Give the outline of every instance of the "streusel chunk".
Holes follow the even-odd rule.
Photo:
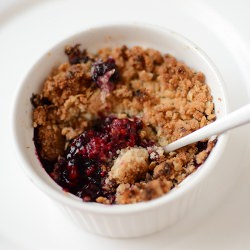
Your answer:
[[[149,166],[148,162],[149,154],[147,150],[143,148],[130,148],[132,149],[128,149],[122,150],[120,154],[116,160],[115,160],[113,165],[110,171],[109,176],[110,179],[114,179],[118,184],[121,183],[130,183],[130,184],[134,183],[139,180],[145,179],[145,176],[148,170],[149,170]]]

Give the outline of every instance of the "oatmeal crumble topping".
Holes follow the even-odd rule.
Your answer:
[[[125,204],[151,200],[163,195],[176,186],[204,162],[217,141],[209,142],[207,140],[190,145],[166,155],[159,146],[164,146],[212,122],[216,119],[212,97],[203,73],[192,70],[187,65],[168,54],[162,54],[158,51],[137,46],[129,48],[125,46],[114,48],[104,48],[93,54],[84,49],[78,44],[72,47],[67,45],[65,52],[69,60],[54,69],[44,82],[41,93],[32,95],[31,102],[34,107],[33,114],[34,139],[38,154],[43,166],[51,177],[67,191],[74,193],[85,201],[94,201],[105,204]]]

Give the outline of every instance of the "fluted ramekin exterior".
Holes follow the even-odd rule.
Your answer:
[[[196,203],[199,201],[200,189],[197,189],[187,194],[181,199],[172,201],[167,207],[163,205],[141,212],[139,211],[134,213],[122,214],[105,214],[99,213],[99,214],[86,211],[80,209],[57,203],[59,209],[75,223],[80,227],[92,233],[104,236],[116,238],[129,238],[147,235],[160,231],[166,227],[174,224],[189,212]]]

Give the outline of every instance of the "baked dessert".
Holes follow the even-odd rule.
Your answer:
[[[216,143],[205,140],[185,147],[169,154],[165,154],[160,146],[166,145],[216,120],[214,109],[213,99],[203,73],[195,71],[169,54],[162,54],[156,50],[137,46],[129,48],[125,46],[114,48],[102,48],[95,54],[83,49],[78,44],[74,46],[67,46],[64,51],[68,57],[68,61],[54,68],[43,84],[41,92],[32,96],[31,101],[34,108],[33,113],[34,141],[39,159],[47,172],[64,190],[73,194],[88,202],[96,202],[106,204],[127,204],[151,200],[167,193],[197,169],[206,159]]]

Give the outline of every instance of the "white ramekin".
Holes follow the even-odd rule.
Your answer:
[[[32,114],[32,106],[29,101],[33,93],[38,93],[45,78],[50,73],[52,68],[68,60],[64,53],[64,45],[73,45],[79,43],[90,51],[95,51],[100,48],[109,46],[136,45],[157,49],[164,53],[169,53],[185,63],[197,71],[202,71],[206,76],[206,80],[211,89],[214,100],[216,113],[219,118],[227,113],[227,104],[222,81],[217,70],[209,58],[193,43],[172,31],[160,27],[144,24],[130,23],[99,26],[85,30],[66,39],[53,47],[37,61],[20,84],[16,93],[13,108],[13,139],[18,158],[25,172],[31,180],[65,211],[65,215],[69,216],[83,228],[100,235],[112,237],[137,237],[158,231],[174,223],[185,215],[191,212],[192,208],[197,204],[204,195],[203,190],[206,184],[206,179],[215,169],[225,148],[229,134],[221,135],[214,149],[206,161],[197,171],[182,182],[180,187],[157,199],[147,202],[128,205],[105,205],[93,203],[85,203],[72,195],[63,191],[47,174],[41,165],[36,155],[33,141]],[[215,181],[213,185],[221,185]]]

